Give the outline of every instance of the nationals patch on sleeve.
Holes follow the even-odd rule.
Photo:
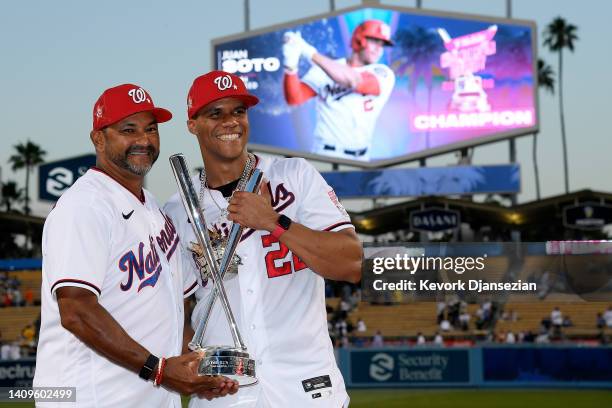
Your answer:
[[[339,201],[336,195],[334,190],[333,189],[328,192],[329,197],[332,202],[344,216],[348,217],[348,214],[343,206]]]

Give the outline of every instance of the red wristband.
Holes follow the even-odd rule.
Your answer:
[[[288,231],[283,228],[283,227],[277,224],[275,228],[271,233],[271,235],[275,237],[276,239],[280,239],[281,235]]]
[[[155,386],[159,387],[161,384],[163,376],[163,371],[165,366],[166,360],[165,358],[161,358],[159,363],[157,372],[155,377],[154,384]]]

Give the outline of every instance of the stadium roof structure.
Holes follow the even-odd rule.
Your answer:
[[[472,229],[476,231],[483,227],[488,226],[497,230],[521,231],[521,241],[534,241],[568,239],[599,239],[604,238],[602,231],[583,231],[570,228],[564,225],[563,216],[564,209],[571,206],[588,203],[594,203],[612,206],[612,193],[594,191],[586,189],[567,194],[547,198],[509,207],[496,203],[481,203],[472,201],[468,198],[425,197],[384,207],[374,209],[362,212],[352,212],[350,215],[358,233],[373,236],[401,230],[407,230],[411,228],[409,214],[413,211],[431,208],[442,208],[460,212],[461,221],[470,225]]]
[[[4,233],[21,234],[25,234],[29,232],[33,234],[33,237],[41,237],[44,224],[45,218],[14,212],[0,212],[0,228]]]

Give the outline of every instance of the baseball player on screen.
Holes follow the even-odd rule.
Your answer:
[[[289,105],[299,105],[316,96],[316,110],[317,118],[314,134],[313,152],[319,154],[347,159],[367,161],[370,155],[373,134],[376,122],[393,89],[395,78],[393,71],[386,65],[377,63],[383,53],[383,46],[392,46],[389,26],[378,20],[367,20],[355,28],[351,40],[352,53],[348,59],[343,58],[334,60],[319,53],[316,48],[306,42],[299,32],[286,32],[284,38],[283,53],[285,70],[284,79],[285,99]],[[302,78],[298,78],[298,66],[300,57],[304,57],[313,64]]]
[[[198,377],[196,370],[200,357],[196,352],[182,355],[184,311],[183,297],[192,294],[197,286],[195,276],[182,273],[181,251],[177,249],[179,238],[171,221],[160,209],[155,199],[143,186],[144,177],[159,155],[158,124],[172,119],[171,112],[155,106],[148,92],[136,85],[124,84],[106,90],[94,105],[91,138],[96,151],[96,167],[90,169],[65,192],[47,218],[44,226],[42,244],[42,317],[33,386],[38,387],[75,387],[76,403],[37,401],[37,406],[78,407],[166,407],[181,408],[180,394],[200,393],[210,398],[238,391],[237,384],[225,378]]]
[[[220,71],[213,71],[195,79],[188,95],[188,130],[197,137],[205,169],[193,179],[212,232],[226,237],[234,221],[246,227],[236,252],[240,261],[237,276],[224,282],[240,330],[250,354],[256,363],[256,372],[259,382],[254,386],[242,388],[234,395],[210,402],[193,397],[189,407],[320,407],[339,408],[348,406],[348,398],[342,376],[336,364],[327,326],[324,295],[324,278],[356,282],[360,280],[362,249],[348,215],[320,174],[305,159],[261,158],[246,151],[249,134],[248,108],[258,103],[258,98],[249,94],[240,77]],[[196,241],[179,197],[175,194],[165,206],[165,210],[173,220],[181,237],[182,250],[189,251],[190,242]],[[209,321],[213,328],[206,332],[204,343],[209,345],[232,344],[232,339],[224,313],[217,301]],[[259,194],[236,191],[236,185],[242,185],[254,167],[261,169],[265,179]],[[201,319],[201,310],[212,290],[210,282],[205,281],[196,293],[198,303],[192,317],[193,326]]]

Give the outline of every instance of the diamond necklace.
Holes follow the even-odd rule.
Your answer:
[[[238,183],[236,187],[232,192],[231,197],[224,197],[229,204],[233,196],[235,191],[243,191],[246,185],[248,178],[252,171],[254,167],[255,163],[255,157],[252,153],[248,153],[248,158]],[[200,191],[199,198],[201,205],[204,205],[204,191],[208,190],[210,196],[213,202],[218,209],[221,213],[221,218],[227,218],[228,212],[226,208],[222,208],[216,201],[213,196],[211,191],[207,186],[207,178],[205,169],[204,165],[200,174]]]

